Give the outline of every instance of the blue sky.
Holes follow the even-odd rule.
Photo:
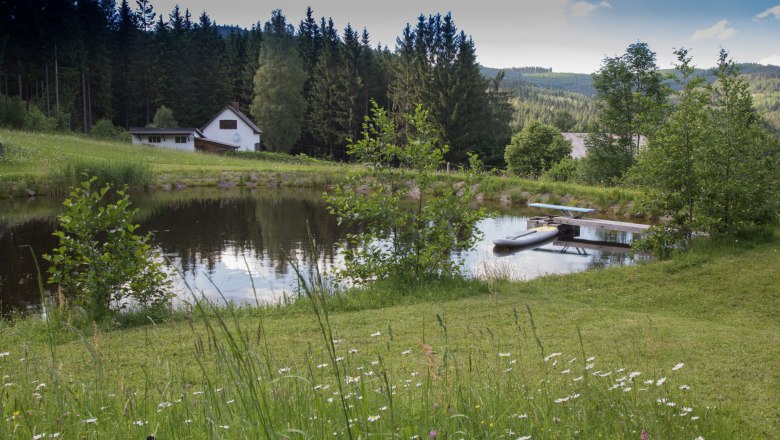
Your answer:
[[[590,73],[598,69],[604,57],[621,54],[629,44],[639,41],[647,42],[656,53],[660,68],[671,67],[674,48],[688,47],[698,67],[709,67],[713,65],[721,48],[727,49],[736,61],[780,65],[780,0],[702,0],[688,1],[656,0],[652,1],[630,0],[516,0],[512,1],[480,0],[433,1],[401,0],[325,1],[303,0],[152,0],[156,12],[167,15],[177,2],[182,9],[188,8],[196,18],[204,9],[218,24],[234,24],[249,28],[252,23],[268,21],[273,9],[282,9],[290,22],[297,26],[305,14],[306,7],[311,6],[316,17],[332,17],[337,27],[342,30],[348,22],[356,29],[368,28],[373,45],[380,41],[394,49],[395,39],[407,22],[415,23],[417,15],[452,12],[457,27],[474,37],[479,63],[491,67],[535,66],[551,67],[558,72]]]

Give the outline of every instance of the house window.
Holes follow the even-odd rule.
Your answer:
[[[148,138],[148,142],[151,143],[160,143],[161,141],[161,136],[149,136]]]
[[[237,120],[221,120],[219,121],[220,125],[220,129],[237,129]]]
[[[189,136],[175,136],[175,143],[180,144],[187,143],[188,137]]]

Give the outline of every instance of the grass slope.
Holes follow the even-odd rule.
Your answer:
[[[77,338],[72,329],[50,334],[58,342],[49,346],[43,324],[30,318],[3,324],[0,369],[6,385],[0,397],[3,415],[0,430],[22,437],[61,431],[65,437],[106,438],[156,434],[158,438],[339,437],[393,436],[515,438],[638,438],[644,429],[654,438],[774,438],[780,423],[776,400],[780,394],[780,289],[780,240],[776,235],[758,243],[701,244],[694,252],[668,261],[511,283],[496,279],[481,287],[468,283],[448,289],[464,289],[465,298],[440,300],[426,288],[397,287],[395,305],[379,306],[368,294],[342,308],[341,299],[332,299],[329,330],[336,345],[324,345],[322,330],[306,302],[288,309],[220,311],[220,318],[199,319],[196,309],[190,321],[165,323]],[[340,371],[332,372],[335,356]]]

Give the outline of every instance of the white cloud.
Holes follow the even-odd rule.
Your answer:
[[[689,39],[691,41],[698,41],[716,38],[720,40],[725,40],[731,37],[735,32],[734,28],[730,27],[729,22],[724,19],[707,28],[696,30]]]
[[[598,9],[610,9],[612,8],[611,4],[606,1],[602,1],[598,4],[585,1],[579,1],[568,6],[568,11],[571,16],[580,17],[584,17],[589,15]]]
[[[759,60],[758,62],[759,64],[768,65],[773,65],[780,66],[780,54],[774,54]]]
[[[754,20],[758,21],[758,20],[766,18],[770,16],[772,14],[775,18],[780,20],[780,5],[779,5],[772,7],[758,14],[754,17]]]

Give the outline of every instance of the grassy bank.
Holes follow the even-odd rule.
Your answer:
[[[394,286],[329,300],[327,310],[304,302],[288,309],[250,310],[212,310],[195,304],[183,321],[156,323],[125,330],[81,335],[66,326],[54,328],[32,318],[0,324],[0,373],[2,380],[0,435],[22,438],[59,433],[64,438],[138,438],[152,433],[158,438],[415,438],[640,438],[643,429],[654,439],[774,438],[780,425],[777,403],[780,387],[777,360],[780,356],[780,239],[776,234],[753,242],[701,243],[692,253],[667,261],[512,283],[500,280],[415,288]]]
[[[251,155],[245,154],[234,157],[176,151],[171,149],[135,146],[124,143],[101,141],[82,136],[59,134],[30,133],[0,129],[0,141],[7,151],[0,158],[0,198],[23,197],[32,194],[64,194],[70,186],[82,179],[82,173],[96,175],[102,179],[151,189],[168,190],[184,187],[223,186],[278,186],[327,188],[347,174],[360,172],[359,166],[275,154]],[[492,175],[486,175],[481,184],[482,198],[507,204],[524,204],[530,201],[541,201],[594,206],[617,215],[636,214],[635,201],[639,194],[628,189],[599,188],[553,182],[545,182]],[[458,173],[441,173],[432,191],[452,191],[452,184],[462,180]],[[404,179],[403,173],[398,174],[399,179]]]

